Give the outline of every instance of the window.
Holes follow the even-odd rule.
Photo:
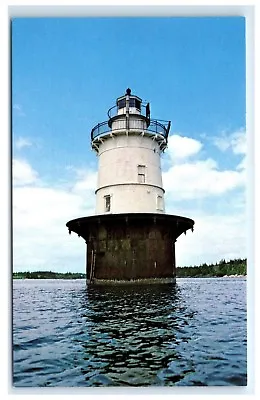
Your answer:
[[[119,99],[117,106],[118,104],[118,108],[120,109],[126,107],[126,99],[124,98],[120,100]]]
[[[161,211],[163,211],[163,197],[159,195],[157,197],[157,209]]]
[[[141,101],[137,99],[129,97],[129,107],[134,107],[138,109],[139,111],[141,108]],[[126,107],[126,98],[124,98],[117,101],[117,103],[118,109],[122,109],[122,108]]]
[[[138,165],[138,183],[145,183],[145,167],[146,169],[145,165]]]
[[[130,98],[129,101],[129,105],[130,107],[134,107],[140,110],[141,108],[141,102],[138,100],[134,98]]]
[[[131,107],[135,107],[135,99],[134,98],[130,98],[129,101],[129,106]]]
[[[110,195],[106,195],[105,197],[104,195],[105,205],[105,212],[110,212],[111,206],[111,197]]]
[[[136,99],[136,100],[135,104],[136,102],[135,106],[139,111],[141,108],[141,102],[140,101]]]

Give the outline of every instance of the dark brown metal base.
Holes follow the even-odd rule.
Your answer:
[[[99,279],[94,278],[92,281],[88,280],[87,279],[87,284],[104,285],[126,285],[133,284],[137,285],[142,284],[140,285],[160,284],[169,284],[176,283],[176,277],[171,277],[173,278],[153,278],[139,279],[123,280]]]
[[[120,214],[98,215],[71,220],[66,224],[70,233],[73,231],[85,239],[87,246],[87,263],[86,274],[88,283],[100,283],[98,284],[125,282],[131,283],[172,282],[175,280],[176,273],[175,258],[175,241],[181,234],[189,229],[193,229],[194,221],[188,218],[178,216],[163,214],[139,213],[132,213],[130,214]]]

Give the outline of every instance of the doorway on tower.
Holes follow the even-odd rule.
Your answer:
[[[104,198],[104,202],[105,212],[110,212],[111,210],[111,195],[105,195]]]
[[[156,206],[157,210],[162,211],[164,210],[163,201],[163,197],[161,195],[157,195],[157,197]]]
[[[145,183],[145,178],[146,166],[144,165],[139,165],[137,166],[138,170],[138,183]]]

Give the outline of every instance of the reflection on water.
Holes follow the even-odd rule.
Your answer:
[[[14,386],[110,386],[193,385],[246,385],[246,344],[245,281],[236,281],[238,285],[231,285],[227,280],[183,279],[176,284],[99,286],[85,287],[85,281],[24,281],[14,282]]]
[[[180,289],[174,285],[157,285],[159,286],[114,287],[90,287],[82,305],[82,310],[87,307],[86,311],[81,314],[89,325],[90,334],[87,341],[82,344],[83,350],[82,354],[87,364],[87,368],[81,370],[86,373],[89,368],[94,371],[98,366],[100,370],[99,375],[94,377],[93,383],[96,384],[106,376],[107,383],[121,385],[139,385],[142,381],[142,385],[161,384],[161,381],[174,376],[174,371],[167,370],[167,366],[171,362],[172,368],[175,360],[179,363],[182,358],[177,348],[178,340],[182,339],[188,341],[190,337],[189,332],[182,332],[188,322],[193,316],[193,312],[187,310],[181,299]],[[157,370],[161,370],[161,374],[157,377]],[[75,339],[81,342],[81,338]],[[176,375],[174,379],[180,379]]]

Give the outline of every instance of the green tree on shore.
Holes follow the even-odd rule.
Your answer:
[[[49,271],[36,271],[32,272],[14,272],[13,274],[13,278],[16,279],[83,279],[87,276],[86,275],[82,273],[73,273],[71,272],[61,273]]]
[[[233,275],[247,275],[247,259],[235,259],[227,262],[223,258],[219,263],[213,264],[209,264],[204,263],[199,266],[189,267],[177,267],[176,271],[177,277],[222,277],[226,275],[228,276]]]

